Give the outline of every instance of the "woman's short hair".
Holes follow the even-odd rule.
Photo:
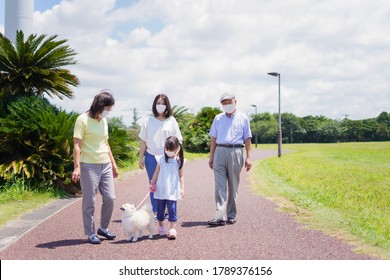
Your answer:
[[[159,116],[159,113],[157,111],[156,106],[159,99],[161,98],[164,102],[166,106],[166,111],[165,109],[164,115],[167,119],[168,118],[173,115],[173,113],[171,105],[168,97],[164,94],[158,94],[155,98],[152,107],[152,111],[154,116],[157,117]]]
[[[100,93],[95,96],[89,111],[90,117],[95,118],[97,114],[98,114],[102,113],[105,107],[114,106],[115,102],[114,98],[109,90],[105,89],[104,89],[100,91]]]

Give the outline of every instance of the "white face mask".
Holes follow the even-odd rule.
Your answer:
[[[166,155],[170,158],[174,157],[176,153],[176,151],[169,151],[165,150]]]
[[[234,112],[235,108],[235,104],[228,104],[226,105],[222,105],[222,107],[225,112],[225,113],[230,114]]]
[[[157,103],[156,108],[157,112],[160,114],[164,113],[166,109],[166,105],[158,104]]]
[[[110,111],[104,110],[100,115],[101,118],[106,118],[108,115]]]

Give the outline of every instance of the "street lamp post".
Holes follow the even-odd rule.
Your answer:
[[[274,72],[270,72],[269,75],[273,76],[278,77],[278,112],[279,110],[278,115],[278,157],[281,157],[281,150],[282,138],[281,119],[281,115],[280,106],[281,102],[280,91],[280,73]]]
[[[257,126],[257,122],[255,122],[255,147],[257,148],[258,141]],[[250,105],[255,108],[255,115],[257,115],[257,105]]]

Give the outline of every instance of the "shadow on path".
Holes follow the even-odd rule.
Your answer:
[[[87,240],[85,239],[69,239],[67,240],[63,240],[50,242],[46,243],[39,244],[35,247],[39,248],[50,249],[55,249],[59,247],[72,246],[76,246],[87,243]]]
[[[181,225],[183,227],[189,228],[190,227],[198,227],[196,226],[208,227],[208,223],[204,221],[193,221],[191,222],[182,222]]]

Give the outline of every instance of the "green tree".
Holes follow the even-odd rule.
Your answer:
[[[21,97],[35,96],[44,97],[46,93],[50,97],[56,96],[63,100],[64,97],[73,98],[73,94],[70,86],[77,86],[79,82],[76,76],[63,67],[75,64],[74,56],[76,55],[73,49],[66,45],[67,40],[57,40],[57,35],[52,36],[42,35],[38,36],[33,34],[28,37],[25,42],[24,35],[22,31],[18,31],[16,35],[16,41],[15,45],[0,32],[0,104],[5,113],[7,110],[7,105]]]
[[[219,108],[204,107],[187,125],[187,127],[183,136],[184,140],[184,145],[187,150],[193,152],[208,152],[210,147],[210,140],[209,133],[214,117],[218,114],[222,112]]]
[[[390,139],[390,131],[389,129],[386,125],[382,124],[381,123],[376,131],[376,139],[374,140],[381,141],[386,141]]]
[[[373,141],[378,139],[376,139],[377,137],[376,132],[377,132],[380,126],[381,125],[377,122],[375,118],[369,118],[371,119],[366,119],[362,120],[362,135],[363,133],[362,141]]]
[[[352,120],[345,118],[341,123],[341,128],[342,126],[343,130],[341,137],[341,140],[347,142],[355,142],[362,141],[363,137],[362,125],[362,121],[360,120]]]
[[[343,132],[341,136],[341,139],[346,142],[355,142],[368,141],[372,141],[376,140],[376,133],[381,125],[374,119],[354,120],[344,119],[341,123],[341,127],[343,128]]]
[[[309,115],[311,116],[307,116],[302,119],[302,127],[305,131],[306,132],[302,140],[302,142],[307,143],[316,143],[321,141],[321,138],[318,133],[319,130],[322,125],[329,120],[324,116],[313,116]]]
[[[255,127],[253,123],[251,123],[252,134],[257,133],[258,137],[259,143],[276,143],[277,141],[278,125],[277,119],[276,119],[269,113],[267,112],[259,114],[255,115],[252,121],[252,122],[256,122],[256,126]]]
[[[282,124],[282,134],[283,142],[286,143],[301,142],[302,138],[302,137],[305,133],[306,132],[302,129],[300,119],[294,115],[290,113],[283,113],[281,114]]]
[[[135,129],[135,130],[139,128],[140,127],[137,122],[139,122],[137,121],[141,118],[138,115],[137,109],[135,107],[133,110],[133,119],[130,127],[131,129]]]
[[[384,112],[382,112],[376,119],[377,122],[381,124],[386,125],[390,130],[390,113]]]
[[[173,112],[173,115],[178,122],[182,120],[187,112],[188,112],[188,109],[183,106],[180,106],[180,107],[176,105],[175,104],[172,108]]]
[[[184,135],[188,129],[188,125],[193,119],[195,117],[194,114],[188,112],[188,109],[183,106],[178,107],[180,106],[175,105],[172,109],[173,109],[173,115],[177,121],[180,129],[183,136],[184,138]]]
[[[316,138],[318,139],[317,142],[320,143],[335,143],[339,141],[339,136],[341,135],[342,131],[341,127],[340,127],[339,123],[333,120],[328,120],[326,121],[320,123],[322,124],[319,125]]]

